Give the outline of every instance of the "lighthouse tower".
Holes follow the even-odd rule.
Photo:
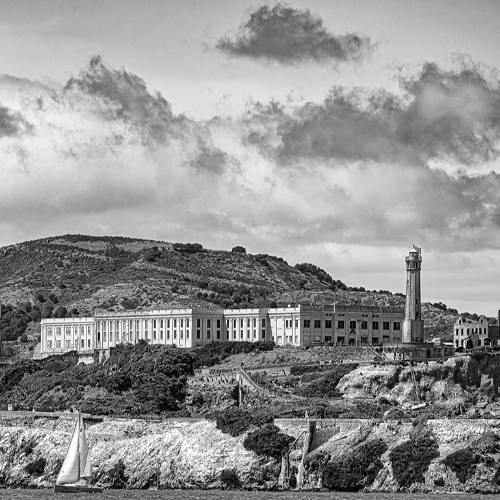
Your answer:
[[[406,294],[405,317],[403,325],[403,336],[402,341],[406,343],[423,342],[423,323],[421,313],[421,286],[420,275],[422,258],[421,257],[421,248],[414,246],[409,252],[409,256],[405,257],[407,274],[406,279]]]

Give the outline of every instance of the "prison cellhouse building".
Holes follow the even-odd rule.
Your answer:
[[[136,343],[143,339],[151,344],[172,345],[182,348],[201,346],[214,342],[229,341],[274,341],[277,345],[302,347],[319,344],[330,343],[341,345],[371,345],[393,347],[417,345],[423,348],[430,347],[423,343],[423,321],[421,315],[420,286],[421,255],[420,249],[413,247],[406,259],[406,308],[348,305],[301,305],[281,308],[237,309],[208,310],[204,309],[175,309],[97,313],[93,317],[79,318],[50,318],[41,320],[41,342],[37,354],[40,358],[75,351],[80,354],[90,354],[97,350],[107,350],[121,343]]]

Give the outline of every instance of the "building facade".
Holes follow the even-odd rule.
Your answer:
[[[105,350],[122,343],[136,343],[143,339],[151,344],[172,345],[184,348],[206,345],[213,342],[230,341],[274,341],[277,345],[303,347],[316,344],[331,343],[346,345],[377,345],[402,342],[403,308],[369,307],[334,305],[318,306],[300,305],[295,307],[277,308],[208,310],[194,309],[157,310],[108,313],[99,313],[92,317],[82,318],[43,319],[41,323],[41,334],[40,357],[74,351],[82,353],[101,349]]]
[[[462,347],[466,349],[470,349],[478,347],[487,346],[498,345],[498,340],[497,335],[490,335],[490,325],[488,324],[488,320],[484,315],[480,315],[477,321],[463,316],[460,316],[454,324],[454,332],[453,343],[455,348]]]

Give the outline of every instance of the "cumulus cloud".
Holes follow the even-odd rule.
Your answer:
[[[334,89],[323,103],[297,104],[273,102],[265,104],[251,103],[242,115],[199,121],[175,114],[168,100],[149,90],[141,78],[126,70],[115,70],[97,58],[63,88],[41,88],[31,95],[20,94],[17,104],[4,111],[7,134],[0,138],[0,225],[3,237],[18,240],[70,232],[131,235],[170,240],[198,241],[215,248],[245,244],[261,251],[285,254],[292,249],[336,243],[379,246],[415,242],[435,248],[471,251],[500,245],[500,169],[494,162],[498,155],[498,123],[500,111],[497,84],[482,77],[479,70],[446,71],[428,64],[413,78],[402,80],[402,93],[398,96],[381,91]],[[480,174],[468,170],[477,162],[492,161],[492,172]],[[451,172],[431,164],[435,159],[459,166]],[[19,133],[16,117],[31,125],[30,133]]]
[[[281,128],[282,147],[281,154],[287,158],[306,157],[315,157],[345,161],[398,162],[412,164],[426,164],[431,160],[445,157],[465,165],[488,161],[497,158],[500,135],[500,90],[498,82],[488,82],[477,69],[464,67],[457,71],[445,71],[432,64],[425,64],[417,77],[402,79],[402,95],[395,95],[384,90],[370,91],[361,88],[350,90],[335,86],[322,104],[311,103],[306,104],[284,119]]]
[[[217,47],[218,49],[232,56],[275,61],[287,65],[311,61],[322,63],[358,62],[373,50],[373,44],[368,37],[355,33],[336,35],[328,31],[322,18],[314,15],[308,10],[300,10],[278,3],[273,7],[263,6],[251,13],[248,21],[240,27],[236,35],[227,35],[218,40]]]

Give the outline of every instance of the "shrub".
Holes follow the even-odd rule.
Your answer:
[[[128,477],[125,473],[125,466],[122,460],[119,460],[112,468],[108,473],[109,479],[108,481],[111,482],[111,487],[115,489],[123,489],[127,487]]]
[[[29,474],[39,476],[44,473],[46,463],[46,459],[42,457],[39,458],[27,464],[24,470]]]
[[[245,449],[253,451],[258,455],[263,455],[272,457],[278,459],[288,451],[289,446],[294,440],[294,438],[283,433],[280,430],[275,424],[267,424],[261,428],[247,435],[243,443]]]
[[[236,469],[225,469],[221,471],[220,480],[224,485],[226,489],[236,489],[241,487],[241,483]]]
[[[380,459],[381,455],[387,450],[387,445],[383,440],[377,439],[361,446],[352,452],[335,459],[327,464],[323,472],[322,479],[323,486],[331,490],[348,491],[359,491],[364,487],[372,484],[383,465]]]
[[[439,456],[438,445],[432,433],[426,428],[424,423],[420,422],[410,435],[410,440],[394,448],[390,454],[390,458],[394,475],[400,486],[404,487],[408,487],[417,482],[424,483],[424,473],[427,471],[432,460]]]
[[[191,254],[200,253],[205,251],[202,245],[198,243],[174,243],[172,246],[174,250],[178,252]]]
[[[255,351],[268,351],[274,349],[275,345],[274,342],[266,341],[252,342],[248,342],[216,342],[197,348],[192,351],[194,356],[194,362],[193,367],[198,368],[214,366],[233,354],[248,353]]]
[[[222,411],[212,414],[211,417],[215,419],[217,428],[223,432],[235,437],[242,434],[246,431],[253,425],[260,427],[265,424],[272,423],[274,419],[272,413],[264,411],[262,411],[259,407],[252,411],[236,407],[232,407]]]

